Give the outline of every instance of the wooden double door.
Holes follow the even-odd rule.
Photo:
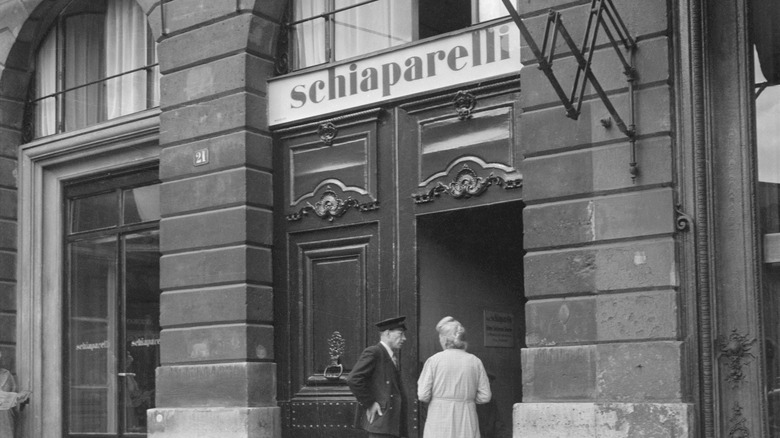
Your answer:
[[[362,432],[352,428],[356,404],[344,380],[363,348],[380,340],[374,322],[400,314],[407,317],[408,339],[401,354],[401,365],[408,402],[410,436],[417,437],[424,424],[425,408],[416,402],[416,381],[425,360],[440,349],[434,326],[444,316],[453,316],[467,326],[470,351],[480,357],[493,378],[497,413],[507,429],[511,424],[511,405],[522,397],[520,350],[524,345],[522,187],[522,155],[519,131],[518,78],[510,78],[483,87],[451,91],[387,107],[378,107],[276,131],[276,168],[284,171],[274,199],[277,206],[275,256],[278,387],[278,399],[283,409],[283,433],[284,437],[363,436]]]

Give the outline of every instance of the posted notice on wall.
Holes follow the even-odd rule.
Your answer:
[[[484,310],[484,346],[489,347],[510,348],[514,347],[514,314],[487,310]]]

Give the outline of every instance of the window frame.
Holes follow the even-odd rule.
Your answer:
[[[125,281],[127,273],[126,252],[127,238],[141,233],[152,232],[157,234],[159,240],[159,219],[128,224],[124,222],[124,194],[126,190],[160,184],[158,163],[147,163],[143,166],[129,168],[116,175],[91,175],[87,178],[63,182],[64,226],[63,283],[65,302],[63,309],[63,332],[65,336],[63,348],[67,351],[63,373],[63,400],[69,401],[61,407],[66,425],[65,433],[70,437],[91,437],[96,433],[73,432],[69,423],[71,412],[71,355],[69,340],[72,332],[73,312],[72,270],[73,256],[70,251],[71,245],[97,239],[111,239],[115,244],[114,248],[117,266],[114,295],[108,299],[109,303],[114,302],[117,306],[108,309],[108,340],[114,344],[114,367],[118,372],[127,366],[122,352],[128,336],[127,315],[128,298]],[[118,221],[116,225],[82,231],[73,231],[73,202],[86,197],[112,192],[117,194]],[[126,388],[121,385],[121,379],[105,385],[116,401],[114,414],[116,431],[104,433],[109,436],[125,437],[130,436],[145,436],[146,433],[125,431],[126,421]],[[93,183],[104,184],[96,188]]]
[[[66,182],[102,174],[121,172],[127,169],[159,164],[160,158],[159,133],[160,109],[152,109],[115,119],[78,131],[43,137],[20,147],[19,170],[19,242],[17,270],[18,287],[17,350],[17,365],[19,386],[32,392],[33,403],[25,409],[29,412],[20,417],[22,436],[53,438],[67,437],[64,392],[65,377],[64,348],[66,340],[63,333],[65,294],[65,219],[64,186]]]
[[[80,14],[68,14],[67,10],[71,3],[77,0],[71,0],[56,16],[50,24],[47,31],[41,39],[34,53],[36,58],[45,41],[54,33],[55,43],[55,92],[42,96],[37,96],[36,83],[36,78],[39,67],[35,61],[32,84],[26,104],[29,108],[25,131],[29,137],[26,141],[67,132],[75,132],[82,129],[108,122],[113,119],[105,119],[94,124],[68,131],[65,126],[66,119],[65,102],[64,96],[68,93],[99,84],[105,85],[108,81],[141,71],[146,71],[146,108],[140,112],[159,107],[159,95],[155,106],[150,106],[154,101],[155,79],[155,72],[159,70],[159,66],[156,42],[147,16],[145,20],[146,26],[146,60],[144,66],[112,75],[107,75],[100,79],[66,88],[66,77],[65,60],[67,44],[65,38],[67,18]],[[37,130],[37,109],[38,103],[50,98],[55,98],[54,107],[54,130],[52,134],[38,135]]]
[[[289,46],[283,51],[285,55],[291,62],[283,74],[320,68],[345,61],[374,55],[389,50],[393,50],[406,45],[415,44],[448,34],[460,32],[471,27],[487,22],[506,18],[508,14],[482,21],[479,21],[479,10],[480,0],[470,0],[470,24],[466,27],[453,29],[420,39],[419,0],[412,0],[412,8],[413,26],[411,30],[412,40],[407,43],[366,52],[359,55],[337,60],[335,58],[336,46],[335,23],[334,15],[346,11],[375,3],[382,0],[360,0],[354,4],[335,9],[335,0],[327,0],[326,11],[309,17],[293,20],[294,6],[289,7],[288,18],[281,27],[280,31],[282,35],[281,40],[289,42]],[[301,24],[314,21],[320,19],[325,19],[325,62],[300,67],[296,64],[298,48],[295,44],[295,26]],[[291,5],[302,0],[291,0]]]

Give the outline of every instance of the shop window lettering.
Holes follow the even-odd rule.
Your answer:
[[[76,345],[76,351],[82,351],[87,350],[87,351],[107,349],[111,346],[109,341],[101,341],[103,342],[91,343],[86,342]]]

